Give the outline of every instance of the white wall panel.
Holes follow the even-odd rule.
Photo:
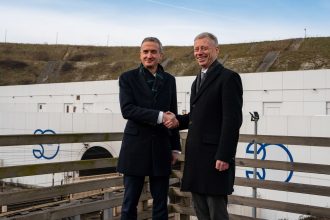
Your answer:
[[[243,86],[244,90],[261,90],[263,89],[262,82],[262,74],[252,74],[248,73],[244,74],[245,78],[244,76]]]
[[[73,116],[73,132],[76,133],[82,133],[87,129],[86,126],[86,121],[85,119],[87,114],[72,114]]]
[[[41,130],[48,129],[49,127],[49,113],[39,113],[37,118],[36,116],[36,121],[37,121],[36,125],[38,129],[43,129]]]
[[[303,108],[304,106],[303,102],[283,102],[281,106],[281,115],[294,116],[294,115],[297,116],[302,115],[304,114],[304,110]]]
[[[302,163],[315,163],[315,161],[313,161],[312,162],[310,153],[311,151],[311,147],[309,146],[291,145],[287,145],[288,148],[293,158],[294,163],[295,162]],[[310,184],[311,174],[309,173],[293,172],[292,178],[291,178],[290,182],[308,184]]]
[[[49,129],[51,129],[57,133],[60,133],[61,129],[61,115],[63,114],[59,113],[51,113],[49,118]]]
[[[297,71],[289,71],[287,72],[283,72],[283,88],[284,90],[289,89],[303,89],[304,84],[303,83],[304,77],[302,73]]]
[[[283,91],[282,93],[282,91],[266,90],[268,91],[263,91],[262,94],[262,100],[265,102],[282,102]]]
[[[105,132],[107,133],[112,131],[113,129],[113,114],[109,114],[106,113],[102,114],[98,114],[97,123],[98,121],[98,127],[97,132]]]
[[[326,101],[326,90],[324,89],[318,89],[312,90],[314,89],[307,89],[303,92],[304,97],[304,101]]]
[[[314,161],[315,164],[316,160],[318,164],[322,164],[329,165],[329,159],[330,151],[329,147],[320,147],[314,146],[312,147],[311,148],[310,154],[311,156],[311,161]],[[330,181],[330,177],[329,175],[329,179]]]
[[[326,114],[326,103],[324,102],[305,102],[303,103],[304,107],[304,115],[307,116],[324,115]]]
[[[326,102],[330,102],[330,88],[326,90],[325,96],[325,100]]]
[[[266,72],[261,74],[262,76],[262,89],[265,90],[282,90],[283,86],[282,76],[282,72]]]
[[[286,135],[293,136],[310,136],[311,132],[311,119],[310,117],[298,116],[288,116],[288,134]]]
[[[283,90],[283,96],[282,98],[283,102],[290,102],[295,101],[293,102],[302,101],[304,100],[304,91],[302,90]]]
[[[248,101],[262,101],[263,99],[263,95],[264,91],[244,91],[243,94],[243,101],[247,102]]]
[[[73,127],[73,114],[61,114],[61,120],[60,118],[61,124],[61,133],[72,133],[74,132]]]
[[[263,119],[264,122],[265,120],[265,129],[262,134],[269,135],[287,135],[287,117],[281,116],[269,116]]]
[[[322,137],[330,137],[330,117],[328,116],[318,116],[320,117],[314,116],[316,117],[311,117],[311,136]]]
[[[89,113],[85,113],[83,121],[84,119],[85,123],[85,131],[82,132],[91,132],[89,133],[97,132],[98,130],[98,116],[97,114]]]
[[[323,88],[327,87],[326,86],[326,72],[321,70],[316,70],[314,71],[304,71],[303,74],[304,79],[303,83],[304,89]]]

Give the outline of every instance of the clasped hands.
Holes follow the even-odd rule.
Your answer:
[[[176,118],[175,114],[169,111],[163,113],[163,125],[170,129],[177,128],[179,125],[179,123],[177,119]]]

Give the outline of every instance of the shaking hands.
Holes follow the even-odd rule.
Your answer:
[[[168,112],[164,112],[163,117],[163,122],[164,126],[165,126],[170,129],[176,128],[180,125],[179,124],[178,120],[177,120],[175,115],[171,112],[167,111]]]

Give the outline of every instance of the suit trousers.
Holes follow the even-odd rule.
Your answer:
[[[195,193],[192,193],[193,203],[194,208],[198,219],[201,220],[229,220],[228,212],[227,209],[228,197],[227,195],[219,196],[213,196]]]
[[[137,220],[137,207],[140,196],[143,188],[145,177],[143,176],[134,176],[124,175],[124,185],[125,189],[121,215],[121,220]],[[169,176],[149,176],[150,187],[150,191],[153,199],[152,218],[154,220],[168,220],[168,216],[167,201],[169,185]]]

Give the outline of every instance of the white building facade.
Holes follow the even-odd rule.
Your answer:
[[[13,86],[0,86],[0,134],[66,133],[109,132],[122,132],[126,121],[121,117],[118,94],[119,92],[118,81],[112,80],[110,81],[101,81]],[[241,74],[244,92],[244,101],[243,110],[244,120],[241,129],[241,134],[254,134],[254,124],[250,119],[250,112],[258,111],[260,118],[258,125],[258,133],[268,135],[309,136],[330,137],[330,70],[273,72]],[[90,149],[103,149],[114,157],[118,156],[120,148],[120,142],[105,142],[103,143],[90,143],[32,146],[0,147],[0,166],[7,166],[76,160],[80,160],[87,155]],[[291,161],[305,163],[329,164],[330,149],[325,147],[303,146],[283,146],[275,145],[266,147],[257,157],[267,160]],[[285,181],[330,186],[330,176],[258,169],[259,174],[261,179]],[[258,189],[258,197],[288,202],[294,202],[298,201],[303,204],[318,205],[324,207],[330,207],[330,198],[326,197]],[[62,173],[53,175],[43,175],[32,177],[25,177],[5,180],[25,184],[46,186],[61,184],[78,173]],[[178,113],[189,113],[190,88],[195,77],[177,77]],[[257,217],[268,219],[297,219],[299,215],[287,213],[260,209]],[[237,157],[248,158],[253,158],[250,146],[246,143],[239,143]],[[247,208],[231,205],[230,209],[232,213],[251,215],[251,208]],[[235,186],[235,195],[252,195],[251,188]],[[247,177],[251,175],[251,169],[238,167],[237,176]]]

